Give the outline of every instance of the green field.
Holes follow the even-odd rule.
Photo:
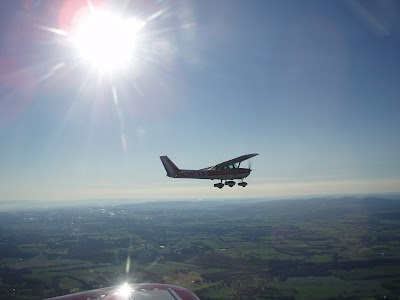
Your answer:
[[[193,291],[202,299],[385,299],[397,299],[400,293],[400,201],[381,198],[339,198],[331,199],[289,200],[260,202],[154,203],[95,208],[89,207],[29,212],[0,213],[0,293],[7,299],[38,299],[130,282],[134,283],[149,282],[169,283],[185,287]]]

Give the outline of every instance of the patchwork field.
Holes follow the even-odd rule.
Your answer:
[[[192,290],[202,299],[356,299],[397,298],[400,294],[400,200],[377,198],[362,198],[349,197],[303,200],[212,202],[173,202],[53,209],[0,213],[0,299],[38,299],[119,284],[126,282],[156,282],[180,285]]]

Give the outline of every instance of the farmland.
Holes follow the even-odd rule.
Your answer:
[[[396,299],[400,294],[400,201],[396,199],[343,197],[339,198],[330,198],[266,201],[204,202],[169,202],[128,204],[109,206],[105,205],[4,212],[0,214],[0,299],[38,299],[124,283],[158,282],[180,285],[192,290],[202,299],[327,299],[331,298],[372,299],[383,297]]]

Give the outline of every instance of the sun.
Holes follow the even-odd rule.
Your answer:
[[[134,18],[125,18],[109,11],[104,10],[102,11],[89,11],[80,15],[75,24],[72,34],[71,40],[81,61],[88,64],[101,73],[112,73],[129,68],[131,66],[140,42],[140,34],[145,22]]]

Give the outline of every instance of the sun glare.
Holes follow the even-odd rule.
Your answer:
[[[90,12],[80,17],[76,24],[72,37],[72,41],[78,52],[78,56],[85,63],[89,64],[96,69],[101,72],[109,73],[118,70],[125,69],[132,65],[132,60],[134,59],[135,51],[137,48],[139,32],[145,23],[131,17],[127,19],[106,11],[100,12]]]
[[[130,295],[132,291],[131,287],[126,283],[125,283],[119,287],[118,292],[119,295],[124,298],[128,298]]]

